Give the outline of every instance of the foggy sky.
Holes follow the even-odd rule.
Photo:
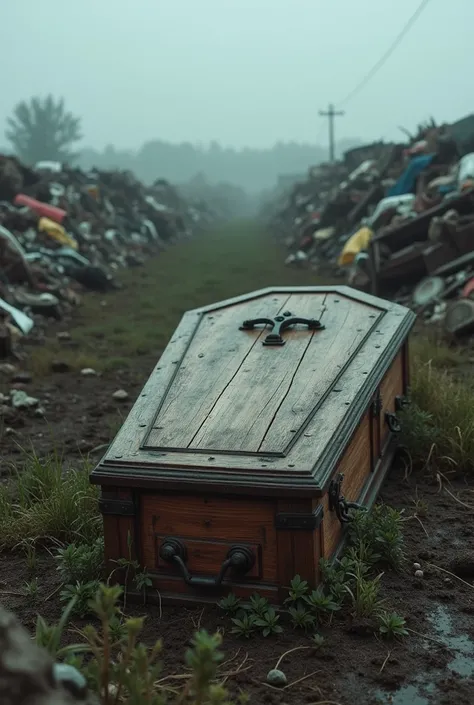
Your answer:
[[[227,146],[269,146],[279,140],[326,143],[327,123],[317,115],[329,102],[341,102],[380,57],[418,5],[417,0],[175,0],[0,0],[0,64],[2,89],[0,103],[0,145],[4,143],[5,120],[18,100],[49,93],[65,97],[68,108],[83,118],[84,145],[101,148],[108,144],[134,148],[151,139],[205,143],[214,139]],[[343,106],[347,114],[336,121],[337,138],[400,139],[399,125],[411,128],[431,115],[449,122],[473,112],[474,101],[472,93],[474,2],[468,0],[433,0],[382,69],[358,95]]]

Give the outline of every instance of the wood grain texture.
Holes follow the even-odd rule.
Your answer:
[[[172,535],[186,544],[187,554],[186,565],[192,575],[203,575],[208,577],[217,575],[227,556],[228,550],[238,542],[233,541],[211,540],[206,540],[191,538],[187,535],[178,536]],[[252,551],[255,557],[255,562],[252,568],[244,576],[246,580],[251,579],[258,580],[262,578],[262,553],[260,544],[247,542],[243,544]],[[160,572],[169,574],[176,571],[170,570],[170,564],[162,560],[159,554],[160,547],[167,536],[155,535],[155,563],[153,568]]]
[[[104,539],[104,560],[107,572],[116,571],[117,567],[116,561],[120,558],[130,558],[135,561],[139,555],[139,540],[136,534],[135,521],[134,516],[103,515]],[[110,499],[133,500],[133,491],[127,488],[116,488],[108,487],[102,490],[101,495],[103,499]]]
[[[320,527],[312,531],[300,530],[278,530],[277,535],[278,567],[278,578],[281,598],[285,599],[291,581],[296,575],[300,575],[302,579],[307,580],[311,585],[315,585],[318,581],[320,552],[321,551]],[[277,511],[282,513],[303,514],[311,514],[316,507],[311,500],[290,500],[280,499],[277,504]]]
[[[141,511],[142,561],[151,570],[158,568],[156,549],[157,538],[165,536],[179,536],[209,544],[218,541],[234,544],[243,543],[259,545],[261,549],[261,580],[269,583],[277,581],[277,562],[276,531],[274,526],[275,502],[262,502],[251,497],[238,499],[215,496],[205,497],[196,497],[188,495],[161,495],[143,494],[141,501]],[[216,564],[213,571],[217,572],[220,565]]]
[[[255,362],[262,350],[260,338],[267,334],[269,330],[240,331],[239,327],[245,319],[277,315],[288,305],[288,296],[270,297],[218,311],[203,317],[163,403],[147,441],[147,446],[153,448],[170,447],[180,449],[199,447],[200,429],[207,418],[217,416],[220,432],[236,418],[232,408],[215,410],[223,395],[237,386],[236,399],[231,402],[235,405],[245,398],[239,385],[247,387],[254,384],[258,377],[258,367]],[[229,438],[233,437],[229,427]],[[253,357],[253,363],[247,360]]]
[[[209,454],[192,450],[156,452],[148,449],[145,444],[146,431],[153,425],[159,401],[166,396],[167,390],[197,328],[202,311],[188,313],[185,317],[125,423],[105,457],[93,472],[92,481],[102,485],[115,483],[158,490],[177,490],[193,492],[220,492],[279,497],[297,497],[320,496],[349,442],[350,438],[399,349],[403,344],[414,319],[413,313],[402,307],[344,287],[295,288],[270,290],[264,295],[301,294],[336,296],[343,298],[342,312],[353,304],[355,317],[363,317],[358,311],[368,311],[366,324],[374,327],[337,381],[338,392],[332,391],[322,398],[316,412],[283,457],[268,454],[246,455],[240,451]],[[302,403],[292,400],[288,406],[296,417],[303,414],[303,405],[319,395],[317,374],[307,385],[313,389],[302,397]],[[318,345],[323,343],[327,330],[316,333]],[[210,310],[222,310],[224,303]],[[276,411],[274,422],[281,423]],[[247,301],[250,297],[243,297],[237,301]],[[262,294],[256,298],[262,303]],[[336,326],[332,335],[338,335]]]
[[[267,453],[281,452],[286,444],[285,439],[272,436],[273,443],[263,442],[272,428],[275,417],[280,414],[287,418],[288,396],[301,379],[302,368],[308,368],[304,363],[313,353],[312,344],[322,336],[333,338],[335,333],[331,330],[311,331],[301,326],[284,332],[285,345],[281,347],[267,347],[260,344],[253,345],[248,355],[240,363],[240,367],[215,404],[190,445],[190,448],[208,449],[212,452],[234,450],[253,453],[262,450]],[[285,303],[285,309],[298,316],[325,320],[324,302],[325,296],[292,295]],[[256,331],[237,332],[258,342],[261,335]],[[307,405],[302,411],[302,418],[305,419],[311,407]],[[208,375],[215,374],[208,369]]]
[[[325,309],[321,319],[325,326],[325,330],[313,336],[305,354],[299,363],[285,397],[272,419],[259,450],[266,452],[285,452],[292,441],[295,434],[314,412],[330,390],[338,388],[338,381],[344,369],[351,361],[361,343],[374,326],[374,319],[368,317],[374,310],[364,305],[355,307],[349,299],[333,294],[326,296],[324,304]]]
[[[370,440],[371,414],[367,411],[347,450],[336,469],[334,477],[339,473],[344,473],[344,480],[342,486],[342,492],[347,501],[358,501],[359,497],[368,477],[370,476],[372,464],[372,450]],[[341,525],[334,511],[330,511],[327,494],[323,501],[324,511],[323,534],[324,556],[328,559],[337,548],[342,538],[342,530]]]

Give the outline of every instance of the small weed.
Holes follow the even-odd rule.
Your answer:
[[[31,575],[35,573],[37,566],[37,554],[34,540],[27,539],[21,542],[25,555],[27,566],[28,573]]]
[[[427,502],[421,498],[419,498],[417,492],[416,495],[411,501],[412,505],[413,503],[415,517],[416,516],[420,518],[424,518],[428,515],[429,507]]]
[[[290,583],[289,594],[285,601],[285,604],[289,604],[296,605],[300,601],[308,594],[309,590],[309,586],[307,581],[301,579],[300,575],[296,575]]]
[[[345,558],[355,566],[365,566],[367,572],[369,572],[372,567],[382,560],[382,556],[380,552],[376,552],[375,545],[368,542],[371,541],[375,544],[375,536],[370,536],[368,540],[356,538],[355,533],[352,537],[353,545],[348,548],[346,554]],[[362,526],[359,533],[363,533],[364,530]]]
[[[134,582],[138,591],[143,593],[144,603],[145,605],[146,601],[147,589],[153,586],[152,575],[145,570],[136,573],[134,578]]]
[[[24,584],[23,590],[26,596],[34,600],[36,600],[38,596],[39,592],[39,585],[38,580],[35,578],[30,581]]]
[[[396,637],[403,637],[408,635],[408,632],[406,628],[406,619],[395,613],[384,612],[379,615],[379,631],[382,636],[388,639]]]
[[[379,561],[387,563],[391,567],[399,571],[404,561],[402,523],[402,513],[381,503],[374,506],[370,512],[356,512],[349,526],[349,541],[353,550],[348,552],[348,556],[367,565],[373,565]]]
[[[280,616],[273,608],[269,607],[264,614],[260,616],[256,616],[255,623],[256,626],[261,628],[263,636],[265,637],[283,632],[283,627],[279,624]]]
[[[320,649],[325,645],[325,638],[321,635],[317,633],[312,635],[311,639],[313,646],[314,647],[319,650]]]
[[[304,629],[306,631],[313,629],[316,623],[316,619],[314,615],[312,615],[310,611],[305,608],[303,604],[299,604],[295,607],[291,607],[288,609],[288,613],[291,619],[291,622],[294,628],[300,629]]]
[[[252,612],[256,617],[262,618],[268,611],[270,607],[268,601],[268,600],[257,594],[255,594],[250,597],[249,604],[244,607]]]
[[[50,625],[40,616],[37,617],[34,639],[37,645],[47,650],[53,658],[58,660],[72,654],[77,654],[88,649],[83,645],[72,644],[65,647],[61,647],[61,642],[65,628],[74,610],[76,600],[74,597],[66,606],[57,625]]]
[[[257,627],[256,621],[257,617],[251,613],[244,611],[238,613],[236,617],[232,618],[232,622],[234,625],[231,630],[232,633],[239,637],[248,638],[254,633]]]
[[[331,597],[331,595],[326,595],[322,586],[319,586],[317,590],[313,590],[309,595],[305,596],[304,600],[309,606],[312,612],[319,618],[323,615],[327,615],[338,611],[341,607],[341,605],[335,602]]]
[[[74,599],[73,613],[80,617],[84,617],[90,614],[90,604],[96,594],[99,587],[99,581],[95,580],[84,583],[76,582],[75,584],[67,585],[60,591],[60,600],[67,603]]]
[[[229,593],[226,597],[221,599],[218,603],[218,606],[228,615],[235,615],[242,607],[242,603],[241,599],[237,597],[234,593]]]
[[[371,618],[379,613],[384,604],[384,600],[380,598],[380,582],[382,575],[381,573],[373,579],[368,579],[360,573],[353,573],[355,584],[352,588],[347,585],[346,589],[351,598],[352,605],[351,605],[353,617],[360,619]]]
[[[57,569],[63,583],[72,584],[79,582],[87,582],[100,579],[103,570],[104,544],[103,537],[97,539],[91,544],[79,544],[73,543],[64,548],[59,549],[56,554],[55,558],[58,564]]]
[[[70,616],[74,611],[74,600],[69,602],[57,626],[50,627],[39,616],[36,631],[36,643],[48,649],[55,659],[62,658],[82,671],[92,691],[96,693],[101,705],[118,705],[125,702],[137,705],[160,705],[166,702],[189,702],[212,705],[231,705],[231,701],[223,686],[218,680],[218,670],[224,659],[224,655],[220,649],[222,638],[220,634],[211,635],[202,630],[195,634],[185,655],[186,673],[177,677],[173,686],[163,672],[161,657],[163,649],[160,640],[148,649],[139,639],[144,623],[143,618],[123,619],[119,604],[122,592],[120,587],[101,585],[90,603],[89,609],[99,621],[99,626],[88,625],[79,633],[83,642],[62,648],[60,644],[63,633]],[[239,701],[245,703],[244,694]]]

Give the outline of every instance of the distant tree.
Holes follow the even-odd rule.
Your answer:
[[[49,160],[65,162],[73,159],[78,155],[71,151],[72,145],[82,138],[80,118],[65,110],[64,99],[55,100],[51,94],[44,98],[34,97],[28,101],[21,101],[15,106],[12,116],[7,119],[8,128],[5,134],[19,158],[27,163],[32,164],[41,160]]]

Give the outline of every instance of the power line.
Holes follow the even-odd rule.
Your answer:
[[[398,46],[401,43],[405,36],[422,13],[427,6],[430,0],[423,0],[404,26],[388,49],[361,81],[346,97],[339,105],[342,105],[346,103],[365,87],[365,86],[382,67]]]

